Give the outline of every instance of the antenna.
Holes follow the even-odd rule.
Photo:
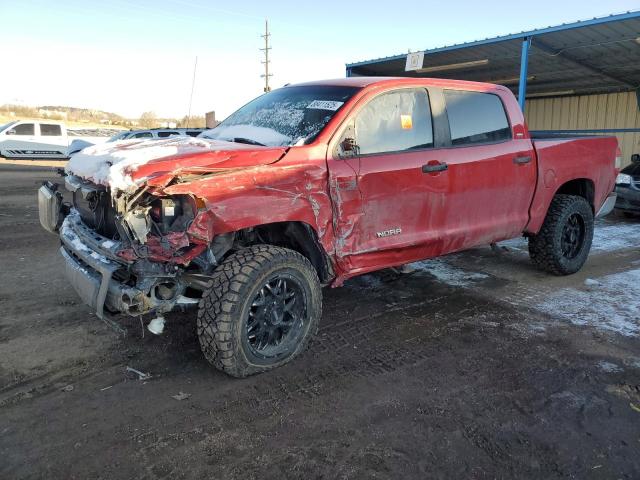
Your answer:
[[[260,76],[265,79],[265,83],[264,92],[267,93],[271,91],[271,87],[269,85],[269,78],[273,75],[269,73],[269,62],[270,64],[269,55],[269,51],[271,48],[269,45],[269,41],[270,35],[268,27],[268,21],[269,20],[265,19],[265,34],[261,36],[264,38],[265,44],[265,48],[262,48],[259,50],[264,51],[265,60],[261,62],[265,65],[265,73]]]
[[[192,101],[195,83],[196,76],[197,62],[198,57],[196,55],[195,59],[193,75],[191,92],[190,96],[188,112],[187,120],[186,124],[186,128],[189,128],[189,125],[191,113]]]

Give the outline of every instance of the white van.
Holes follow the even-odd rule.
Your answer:
[[[16,121],[0,126],[0,156],[8,158],[67,158],[67,150],[72,140],[81,139],[93,144],[105,142],[109,137],[93,136],[79,136],[67,131],[64,123],[45,120],[41,121]]]

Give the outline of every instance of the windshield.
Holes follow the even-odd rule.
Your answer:
[[[17,122],[14,121],[12,122],[10,122],[3,125],[0,125],[0,132],[4,130],[13,124]]]
[[[351,98],[360,88],[355,87],[313,85],[309,86],[285,87],[260,96],[235,112],[214,129],[205,131],[201,136],[206,138],[269,146],[286,146],[309,142],[319,133],[345,102]]]

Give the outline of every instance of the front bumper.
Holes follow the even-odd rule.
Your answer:
[[[98,318],[104,318],[110,313],[125,313],[133,316],[149,312],[158,306],[140,289],[121,282],[113,276],[117,273],[125,274],[128,270],[130,264],[118,259],[116,252],[120,247],[120,243],[101,236],[82,223],[79,214],[73,211],[65,219],[60,229],[60,237],[62,245],[60,251],[65,261],[65,274],[70,284],[85,303],[95,310]]]
[[[145,258],[124,259],[117,254],[126,246],[122,242],[105,237],[84,224],[78,211],[62,203],[62,196],[57,190],[57,184],[44,184],[38,192],[39,213],[42,226],[53,233],[59,233],[61,244],[60,252],[65,262],[64,270],[69,283],[84,302],[94,310],[99,318],[107,320],[111,313],[120,313],[136,316],[152,312],[163,313],[172,310],[176,305],[191,306],[197,304],[197,299],[184,297],[183,294],[188,286],[202,281],[192,279],[190,284],[181,268],[174,264],[153,262]]]
[[[616,209],[629,212],[640,213],[640,190],[633,189],[627,186],[620,186],[620,185],[616,187],[617,199],[615,206]]]

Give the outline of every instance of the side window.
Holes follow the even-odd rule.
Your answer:
[[[150,132],[142,132],[135,134],[128,138],[150,138],[152,137],[152,133]]]
[[[163,132],[158,132],[158,137],[161,138],[165,138],[171,136],[176,136],[180,135],[180,133],[176,131],[161,131]]]
[[[498,95],[477,92],[444,90],[444,95],[450,127],[452,145],[456,146],[498,142],[511,139],[511,129],[502,103]]]
[[[61,126],[56,124],[40,124],[40,131],[42,136],[60,136],[62,135]]]
[[[355,141],[358,153],[362,155],[369,154],[401,151],[433,147],[433,132],[431,114],[427,91],[423,89],[404,89],[383,94],[370,101],[357,115],[355,119]]]
[[[15,130],[15,135],[34,135],[34,124],[20,124],[12,128]]]

